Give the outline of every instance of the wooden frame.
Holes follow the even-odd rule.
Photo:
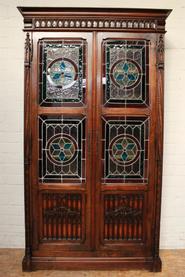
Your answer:
[[[159,255],[159,241],[161,198],[162,175],[163,137],[163,105],[164,83],[164,43],[165,21],[171,10],[144,9],[60,8],[17,7],[24,18],[24,30],[26,34],[25,48],[24,111],[24,153],[25,199],[25,217],[26,239],[25,256],[23,260],[23,271],[29,271],[39,269],[129,269],[145,268],[152,271],[161,271],[161,261]],[[37,42],[43,38],[61,38],[59,37],[85,38],[88,42],[88,73],[87,78],[88,88],[87,105],[80,107],[71,107],[65,106],[52,108],[39,106],[37,102],[38,90],[38,63]],[[86,139],[87,167],[87,180],[85,184],[65,183],[60,185],[56,183],[43,183],[38,181],[37,156],[38,146],[37,115],[56,115],[58,114],[67,115],[86,115],[87,119]],[[101,101],[102,94],[101,67],[102,54],[101,43],[105,38],[147,39],[150,43],[150,105],[146,107],[103,107]],[[149,183],[142,184],[129,182],[122,185],[118,183],[102,185],[101,180],[101,123],[101,116],[107,117],[126,116],[147,116],[151,118],[150,149]],[[49,241],[43,242],[41,229],[42,221],[42,211],[41,196],[45,193],[59,193],[64,196],[68,193],[81,195],[83,207],[82,216],[82,241],[75,242],[71,241]],[[103,238],[104,198],[111,193],[113,198],[120,195],[131,199],[139,193],[143,198],[143,228],[144,232],[143,241],[138,242],[130,241],[110,241],[106,242]]]

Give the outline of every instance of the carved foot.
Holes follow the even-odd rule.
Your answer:
[[[156,272],[161,272],[162,270],[162,262],[160,258],[160,257],[156,258],[155,258],[153,262],[153,267],[151,271]]]
[[[24,272],[28,272],[32,271],[31,264],[31,258],[26,256],[24,256],[22,263],[22,271]]]

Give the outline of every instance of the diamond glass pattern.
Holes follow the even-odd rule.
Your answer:
[[[142,105],[147,106],[149,102],[148,96],[149,92],[149,80],[148,76],[149,68],[149,56],[148,49],[149,41],[145,40],[124,40],[108,39],[103,42],[104,59],[103,64],[103,78],[104,104],[107,105]]]
[[[65,89],[69,88],[73,86],[76,80],[77,76],[77,69],[74,63],[68,59],[69,60],[63,59],[65,58],[54,61],[55,62],[51,63],[48,69],[48,73],[47,77],[50,84],[57,87],[64,89]]]
[[[84,99],[84,95],[86,87],[86,72],[85,68],[86,58],[86,41],[82,39],[76,40],[61,39],[59,40],[40,40],[39,44],[40,46],[40,94],[39,92],[40,97],[39,101],[41,106],[60,106],[61,104],[65,105],[83,105]]]
[[[103,129],[102,140],[103,152],[102,163],[104,168],[102,181],[105,183],[110,182],[119,182],[123,183],[134,182],[142,182],[146,183],[148,176],[148,156],[149,134],[149,118],[145,117],[141,117],[121,116],[123,117],[111,118],[109,117],[103,118]]]
[[[83,117],[73,118],[75,117],[53,116],[43,116],[45,115],[39,117],[39,176],[41,182],[83,182],[85,179],[85,118]]]

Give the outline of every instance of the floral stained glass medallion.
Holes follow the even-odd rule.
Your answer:
[[[103,151],[102,164],[104,165],[103,176],[103,182],[117,182],[126,183],[131,181],[134,182],[147,182],[148,174],[148,155],[149,133],[149,118],[141,117],[136,118],[132,117],[125,116],[120,118],[103,118],[103,132],[102,137]]]
[[[65,182],[70,181],[79,182],[83,182],[85,178],[85,118],[78,118],[59,116],[40,116],[39,119],[39,175],[41,182]]]
[[[86,41],[84,40],[70,41],[72,40],[51,41],[41,40],[40,43],[40,96],[40,106],[57,106],[66,103],[74,103],[82,105],[84,101],[84,96],[86,84],[86,78],[85,65],[86,61],[85,57],[86,53]]]
[[[104,105],[148,105],[149,100],[148,97],[149,82],[148,73],[148,58],[149,60],[148,51],[148,46],[149,42],[145,40],[105,40],[103,44],[104,51],[103,74]]]

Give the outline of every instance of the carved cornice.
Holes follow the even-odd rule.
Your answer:
[[[120,19],[111,17],[103,18],[95,18],[83,17],[82,19],[69,17],[71,18],[33,18],[33,22],[29,25],[25,25],[25,28],[31,28],[36,30],[45,29],[56,29],[54,30],[61,29],[85,29],[92,30],[97,29],[95,30],[104,29],[135,29],[133,30],[142,29],[149,29],[156,30],[157,28],[157,22],[156,20],[136,19],[131,20],[131,19],[120,18]]]
[[[138,9],[117,9],[111,8],[107,9],[99,8],[49,8],[23,7],[19,7],[19,11],[20,11],[24,18],[24,30],[37,31],[44,31],[53,30],[58,31],[65,30],[63,31],[69,30],[73,31],[74,30],[84,31],[89,30],[115,30],[130,31],[153,32],[165,32],[165,20],[171,11],[172,10]]]

